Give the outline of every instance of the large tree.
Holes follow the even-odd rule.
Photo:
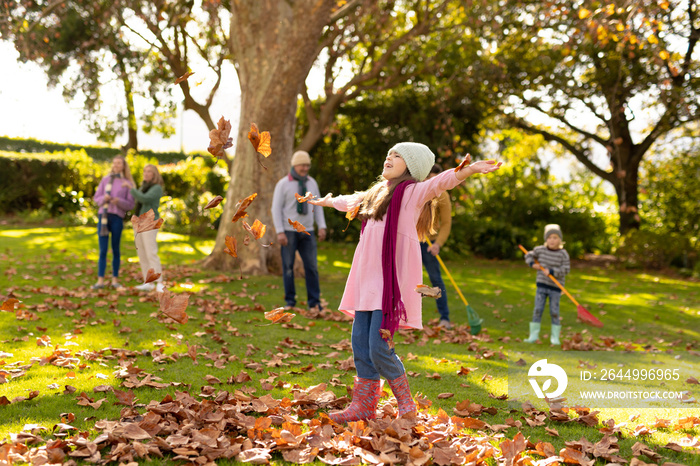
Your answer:
[[[238,238],[240,244],[245,231],[241,226],[242,220],[231,222],[236,209],[236,202],[258,192],[257,197],[247,209],[249,222],[258,219],[266,225],[273,225],[270,210],[274,185],[289,169],[289,164],[294,147],[294,135],[297,100],[317,53],[318,43],[338,4],[337,0],[297,0],[293,2],[274,0],[261,0],[256,2],[231,2],[231,49],[241,88],[240,124],[237,129],[237,140],[230,181],[215,247],[205,263],[208,267],[226,269],[232,268],[233,258],[224,253],[225,237],[229,235]],[[248,273],[268,273],[268,259],[276,259],[273,249],[252,241],[249,246],[239,248],[242,269]],[[272,139],[272,155],[261,163],[247,136],[251,122],[255,122],[261,131],[269,131]],[[267,242],[272,235],[266,235],[261,242]],[[341,8],[336,14],[344,14]]]
[[[558,0],[539,2],[504,0],[496,4],[482,1],[483,34],[496,48],[493,57],[502,74],[495,97],[501,101],[511,120],[516,126],[560,144],[592,172],[613,186],[618,197],[621,234],[640,225],[638,190],[640,164],[652,145],[671,130],[700,119],[697,42],[700,37],[700,22],[696,0],[642,0],[638,1]]]
[[[366,97],[368,94],[385,91],[421,81],[426,77],[439,76],[446,80],[469,74],[471,65],[478,60],[476,52],[480,49],[477,35],[464,33],[467,24],[471,22],[469,12],[465,10],[464,2],[452,0],[412,0],[401,2],[390,0],[357,0],[346,5],[347,14],[340,16],[325,29],[323,36],[317,45],[318,66],[322,69],[323,91],[320,97],[313,99],[309,87],[319,84],[311,81],[303,89],[303,101],[308,124],[299,144],[300,149],[310,151],[333,123],[338,109],[348,102]]]

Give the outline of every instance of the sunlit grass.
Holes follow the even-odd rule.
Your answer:
[[[60,290],[87,290],[96,278],[97,240],[94,226],[69,228],[16,228],[0,231],[0,255],[17,273],[0,272],[0,289],[5,296],[11,291],[27,306],[45,306],[37,321],[17,321],[10,313],[0,313],[0,350],[13,355],[1,358],[6,366],[49,356],[57,345],[75,352],[122,348],[141,353],[134,364],[166,382],[177,381],[190,386],[158,390],[145,387],[134,390],[141,404],[184,389],[195,395],[208,383],[203,377],[209,374],[223,381],[245,370],[254,380],[246,384],[263,396],[259,381],[274,372],[288,385],[268,392],[274,397],[289,397],[291,385],[309,386],[336,380],[352,385],[353,372],[343,372],[334,364],[352,357],[349,350],[336,350],[329,346],[350,338],[350,323],[307,319],[298,314],[292,321],[299,329],[267,324],[262,313],[284,304],[281,276],[239,277],[238,269],[224,274],[197,269],[195,265],[213,249],[214,241],[161,232],[159,236],[160,253],[170,291],[191,293],[188,324],[169,327],[155,319],[159,304],[131,288],[141,282],[132,229],[124,229],[120,281],[129,288],[119,293],[109,290],[100,296],[60,297]],[[442,409],[451,415],[457,403],[466,400],[499,408],[498,414],[481,417],[490,424],[502,424],[507,418],[522,419],[523,412],[510,412],[508,401],[491,398],[508,393],[508,359],[523,351],[556,351],[548,343],[529,345],[523,343],[531,317],[535,290],[533,271],[522,263],[445,257],[447,266],[472,307],[484,318],[482,336],[489,336],[490,342],[478,342],[479,349],[494,353],[487,360],[464,345],[444,341],[442,332],[423,341],[423,331],[396,336],[397,350],[409,372],[412,392],[420,392],[433,402],[430,413]],[[606,326],[599,330],[576,321],[576,307],[562,295],[563,339],[580,333],[585,339],[607,337],[634,345],[637,350],[680,351],[699,350],[700,316],[697,305],[700,283],[681,279],[623,270],[574,268],[566,286],[585,307],[600,317]],[[38,390],[37,398],[1,407],[0,439],[21,430],[25,423],[38,423],[50,428],[60,421],[61,413],[75,413],[77,428],[91,430],[95,418],[118,419],[120,409],[111,393],[93,393],[98,384],[123,388],[114,376],[119,360],[105,357],[73,369],[34,364],[26,374],[0,386],[0,394],[11,399]],[[319,261],[322,295],[331,309],[338,308],[355,246],[319,243]],[[585,437],[593,441],[603,437],[597,430],[574,423],[548,425],[561,433],[559,438],[550,437],[542,427],[521,429],[533,441],[544,440],[562,449],[565,441]],[[629,421],[635,409],[600,409],[599,420],[615,419],[633,429],[638,424],[652,424],[657,416],[674,422],[690,410],[641,410],[639,420]],[[464,326],[467,322],[466,308],[445,275],[452,323]],[[676,440],[687,433],[658,428],[645,442],[660,445]],[[184,355],[192,344],[198,346],[197,364],[185,355],[162,364],[154,363],[152,353],[159,349],[168,355]],[[428,329],[439,320],[434,301],[423,299],[423,323]],[[83,391],[91,397],[109,399],[99,410],[76,405],[76,396]],[[207,356],[219,354],[224,346],[231,352],[224,368],[217,368]],[[296,281],[300,308],[305,306],[306,292],[303,278]],[[209,321],[201,308],[206,302],[215,306],[215,320]],[[620,443],[628,458],[635,439],[626,436]],[[690,465],[699,458],[671,454],[665,456]],[[256,361],[264,366],[259,374],[245,367],[244,361]],[[285,339],[293,342],[312,355],[280,346]],[[280,365],[267,365],[278,353],[289,354]],[[36,339],[46,334],[52,339],[49,346],[37,346]],[[549,334],[550,320],[545,311],[542,338]],[[180,274],[174,266],[186,264],[195,272]],[[346,395],[345,386],[328,385],[337,395]],[[224,383],[216,388],[232,391],[240,387]],[[477,368],[466,375],[457,375],[461,367]],[[232,280],[221,283],[210,280],[221,275]],[[511,438],[518,430],[512,427],[503,433]],[[65,394],[66,384],[76,389],[76,393]],[[75,372],[75,379],[66,378],[70,369]],[[452,398],[437,398],[444,393],[453,393]],[[242,307],[235,311],[224,302]],[[264,310],[249,310],[257,304]],[[95,312],[83,317],[83,311]]]

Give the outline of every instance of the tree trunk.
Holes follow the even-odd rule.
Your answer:
[[[122,146],[122,151],[126,155],[131,148],[138,152],[138,144],[137,131],[138,127],[135,110],[134,101],[133,87],[126,69],[126,65],[123,59],[115,53],[120,70],[121,78],[124,88],[127,111],[127,126],[128,140],[126,145]]]
[[[619,232],[623,235],[632,230],[640,228],[641,219],[638,210],[638,181],[639,183],[638,174],[639,167],[630,162],[624,171],[624,176],[614,183],[619,205]]]
[[[277,0],[262,0],[255,2],[232,2],[231,47],[241,87],[241,115],[230,182],[214,249],[203,266],[220,270],[237,268],[235,260],[224,252],[225,238],[228,234],[238,239],[238,254],[243,272],[250,274],[268,274],[268,260],[275,260],[279,254],[279,247],[263,247],[260,243],[267,244],[276,238],[270,210],[274,188],[278,180],[288,173],[294,145],[294,134],[297,100],[309,71],[315,59],[321,34],[330,17],[333,0],[299,0],[292,2]],[[269,131],[271,135],[272,155],[267,159],[256,153],[247,136],[252,121],[256,123],[260,131]],[[241,224],[243,220],[251,224],[256,218],[268,226],[268,233],[258,242],[252,241],[245,247],[242,240],[246,233]],[[259,194],[247,209],[249,217],[231,223],[237,202],[254,193]],[[267,167],[263,169],[258,159]]]

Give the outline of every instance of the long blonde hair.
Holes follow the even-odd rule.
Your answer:
[[[144,172],[147,168],[151,167],[154,171],[155,175],[153,182],[155,184],[159,184],[162,188],[164,185],[164,181],[156,165],[150,164],[148,164],[144,166]]]
[[[122,155],[118,155],[113,158],[113,161],[117,159],[121,159],[123,163],[123,168],[122,173],[120,173],[121,176],[129,181],[133,184],[135,185],[135,183],[132,176],[130,168],[124,156]]]
[[[358,214],[358,218],[363,221],[370,220],[380,221],[386,214],[395,189],[402,182],[408,180],[416,180],[410,175],[408,168],[401,176],[393,180],[388,185],[386,179],[381,176],[364,194],[362,202]],[[432,199],[423,206],[416,225],[417,231],[420,241],[435,233],[433,222],[437,203],[437,199]]]

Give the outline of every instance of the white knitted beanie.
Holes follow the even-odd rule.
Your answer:
[[[429,174],[435,162],[435,156],[431,150],[424,144],[411,142],[403,142],[397,144],[390,149],[389,154],[393,151],[397,152],[403,159],[407,166],[408,170],[412,177],[422,182]]]
[[[294,166],[304,164],[309,164],[310,166],[311,162],[310,155],[305,151],[298,151],[293,154],[293,156],[291,160],[291,166]]]
[[[549,236],[553,234],[558,234],[559,238],[563,240],[563,237],[560,226],[556,224],[549,224],[545,226],[544,231],[544,236],[545,242]]]

